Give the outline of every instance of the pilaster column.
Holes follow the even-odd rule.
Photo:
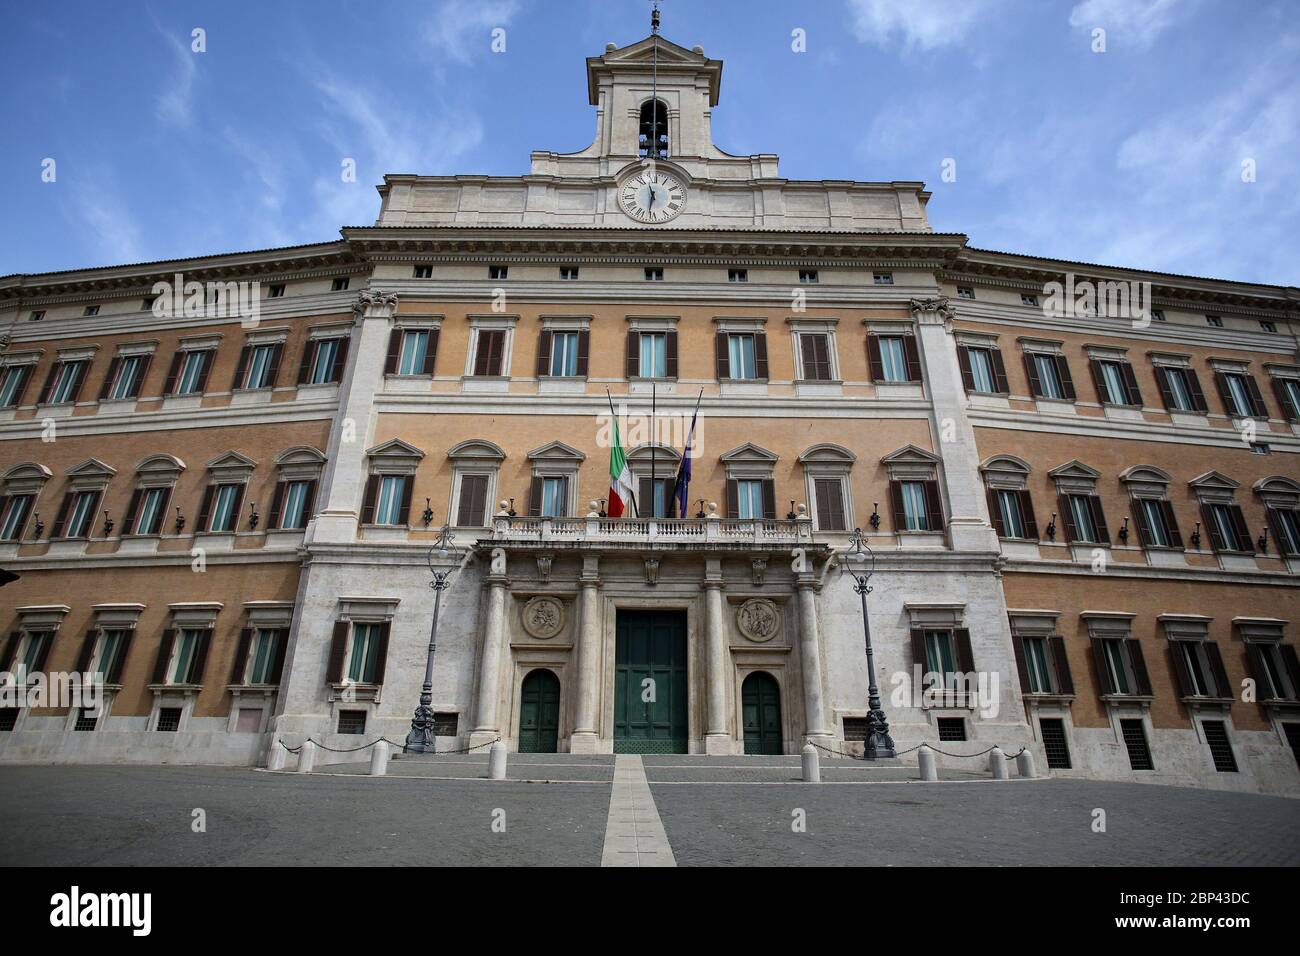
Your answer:
[[[707,702],[705,748],[706,754],[728,754],[733,752],[732,741],[727,729],[726,697],[726,683],[730,678],[726,657],[727,656],[720,563],[717,559],[709,559],[704,585],[706,600],[706,674]]]
[[[494,740],[499,735],[498,708],[502,645],[504,637],[506,586],[505,573],[494,573],[487,578],[489,591],[485,621],[481,638],[479,676],[475,712],[475,720],[469,743],[472,747]]]
[[[823,746],[830,746],[826,741],[833,736],[825,724],[824,694],[820,660],[820,644],[815,597],[815,583],[811,580],[798,580],[796,584],[799,619],[799,648],[805,710],[805,736],[810,739],[821,738],[816,741]]]
[[[998,541],[989,519],[974,433],[966,413],[967,402],[951,323],[953,314],[945,296],[911,300],[910,307],[917,321],[917,334],[925,381],[931,402],[932,432],[936,438],[936,451],[943,461],[942,476],[947,499],[949,541],[954,550],[998,551]]]
[[[570,738],[570,753],[597,753],[599,734],[598,720],[599,680],[603,639],[601,620],[597,556],[586,556],[580,583],[580,616],[578,624],[578,642],[577,707],[574,730]]]
[[[396,294],[362,290],[354,307],[355,319],[346,369],[339,387],[338,411],[330,434],[327,458],[329,464],[322,475],[320,498],[323,505],[317,510],[308,542],[350,542],[355,540],[359,523],[359,514],[366,477],[365,451],[373,433],[375,395],[382,385],[388,338],[398,300]]]

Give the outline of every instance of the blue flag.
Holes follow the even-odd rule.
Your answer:
[[[692,418],[692,422],[679,468],[675,477],[672,495],[677,503],[678,518],[686,518],[689,501],[689,485],[692,473],[692,444],[698,412],[698,408]]]

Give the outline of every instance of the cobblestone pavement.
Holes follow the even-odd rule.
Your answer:
[[[232,768],[60,766],[0,767],[0,865],[600,865],[610,807],[611,784],[574,781],[603,779],[612,774],[612,756],[510,755],[510,776],[553,780],[546,784],[486,781],[486,760],[468,759],[455,779],[362,778],[336,773],[302,776]],[[747,761],[644,757],[650,790],[677,865],[1204,865],[1300,865],[1300,800],[1154,786],[1069,780],[890,782],[900,768],[823,766],[824,779],[845,778],[819,787],[792,782],[797,766],[788,758],[751,758]],[[207,833],[192,832],[194,809],[205,810]],[[1106,833],[1093,832],[1094,809],[1106,811]],[[794,832],[795,810],[802,811],[806,832]],[[505,833],[493,831],[497,811],[504,811]]]

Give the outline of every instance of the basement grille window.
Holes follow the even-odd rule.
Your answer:
[[[1071,769],[1071,763],[1066,733],[1063,719],[1057,718],[1041,718],[1039,722],[1041,735],[1046,755],[1048,769]]]
[[[0,732],[12,732],[15,728],[18,717],[20,712],[19,708],[5,707],[7,708],[0,708]]]
[[[82,708],[78,714],[77,718],[74,725],[74,731],[80,732],[93,731],[96,729],[98,716],[94,709],[90,708]]]
[[[458,713],[435,713],[433,728],[435,736],[448,737],[453,737],[457,736],[458,730]]]
[[[1120,721],[1122,736],[1128,753],[1131,769],[1136,770],[1153,770],[1154,767],[1142,720],[1138,719],[1126,719]]]
[[[160,732],[178,732],[181,715],[181,708],[160,708],[156,730]]]
[[[937,718],[936,722],[940,742],[965,742],[967,739],[965,719],[960,717],[951,717],[947,718]]]
[[[644,273],[646,281],[664,281],[664,271],[663,267],[646,267]]]
[[[357,735],[365,733],[367,711],[349,710],[339,711],[337,730],[338,734],[346,734]]]
[[[1202,721],[1202,728],[1207,743],[1210,749],[1216,772],[1238,772],[1238,766],[1226,730],[1226,724],[1222,721],[1207,721]]]
[[[1283,727],[1286,739],[1292,750],[1297,762],[1297,766],[1300,767],[1300,723],[1284,723]],[[3,729],[1,724],[0,729]]]
[[[346,277],[340,277],[334,279],[332,283],[332,291],[336,292],[341,291],[345,291],[349,289],[350,279]]]
[[[864,717],[844,717],[843,722],[843,739],[847,742],[867,740],[868,720]]]
[[[431,264],[418,264],[414,266],[413,277],[417,279],[427,279],[432,278],[432,274],[433,268]]]

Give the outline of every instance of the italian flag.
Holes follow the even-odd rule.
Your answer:
[[[632,477],[626,461],[618,425],[617,417],[613,417],[613,441],[610,460],[610,484],[607,512],[610,517],[621,517],[625,512],[628,503],[633,501]]]

